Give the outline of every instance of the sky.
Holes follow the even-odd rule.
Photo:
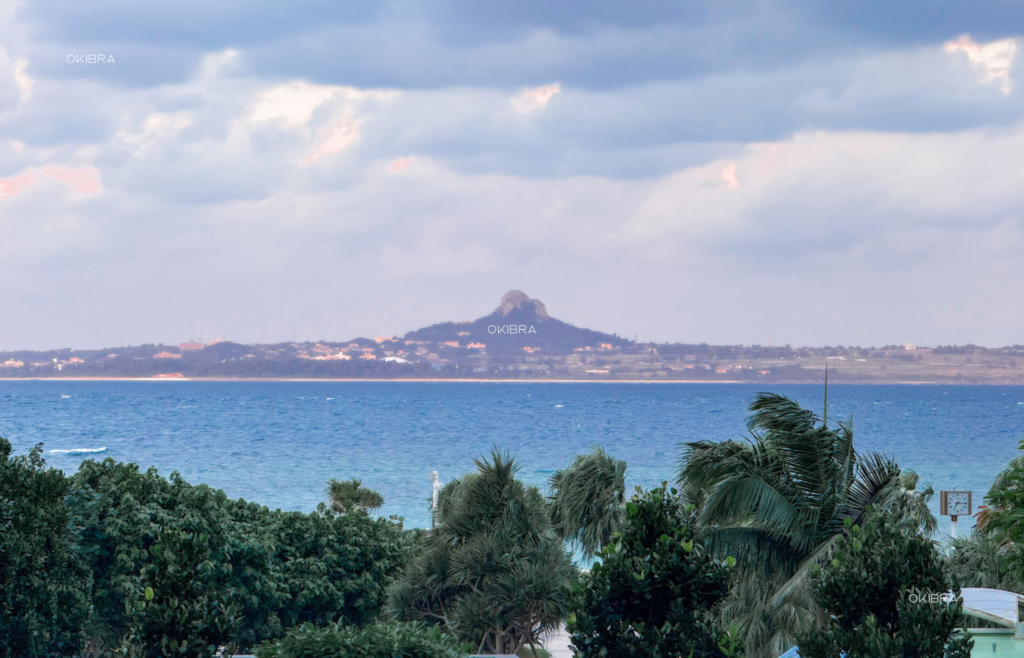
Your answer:
[[[503,294],[515,288],[543,301],[551,315],[576,325],[656,342],[877,346],[903,343],[1005,345],[1024,342],[1024,7],[1019,0],[825,3],[810,0],[582,1],[499,0],[267,1],[0,0],[0,350],[99,347],[221,338],[241,342],[332,340],[399,334],[436,322],[477,318],[494,310]]]

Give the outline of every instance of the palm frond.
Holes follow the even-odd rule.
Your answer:
[[[748,406],[752,414],[746,419],[747,429],[753,433],[760,431],[765,434],[804,434],[815,429],[821,419],[810,410],[803,409],[796,400],[779,394],[762,392],[755,395],[755,400]]]
[[[580,550],[588,561],[604,545],[621,526],[624,518],[626,463],[610,456],[599,446],[589,454],[576,456],[568,468],[556,472],[550,479],[550,486],[552,491],[550,513],[553,526],[558,535]]]

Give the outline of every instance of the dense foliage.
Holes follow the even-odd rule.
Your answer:
[[[141,589],[150,585],[159,597],[144,606],[153,615],[179,585],[157,567],[170,558],[185,559],[192,577],[188,586],[208,592],[207,609],[239,619],[212,625],[208,634],[212,643],[244,648],[282,634],[284,629],[306,622],[322,624],[343,619],[353,624],[371,621],[383,607],[386,586],[396,576],[410,543],[395,523],[361,514],[336,516],[324,507],[312,514],[272,511],[262,506],[228,498],[223,491],[189,484],[176,474],[166,480],[153,469],[142,473],[136,465],[86,461],[74,477],[68,500],[80,538],[80,548],[94,574],[96,614],[119,637],[131,627],[132,637],[149,637],[138,625],[139,614],[125,608],[125,600],[137,598]],[[190,625],[199,611],[175,607],[181,618],[160,623]]]
[[[466,654],[451,636],[443,634],[439,627],[418,623],[396,622],[387,623],[379,622],[363,627],[356,627],[339,624],[332,624],[322,627],[305,624],[289,631],[283,638],[260,647],[256,652],[257,658],[461,658]]]
[[[843,519],[850,518],[859,523],[869,505],[881,506],[908,496],[897,464],[879,454],[859,454],[854,450],[852,422],[841,422],[833,429],[814,413],[801,407],[796,401],[780,395],[764,393],[755,396],[746,425],[751,434],[750,441],[698,442],[686,444],[679,476],[680,487],[701,505],[698,519],[710,550],[717,556],[735,555],[745,573],[738,579],[750,585],[746,591],[756,596],[732,597],[727,606],[731,621],[738,625],[747,648],[758,655],[778,654],[792,644],[796,635],[806,630],[814,617],[802,592],[808,569],[826,555],[843,529]],[[927,519],[913,518],[911,525],[927,524]]]
[[[626,463],[610,456],[600,447],[587,454],[576,456],[568,468],[559,470],[549,479],[552,496],[550,515],[555,531],[583,553],[584,557],[592,557],[601,546],[609,542],[613,534],[622,524],[624,515],[625,481]]]
[[[75,539],[70,530],[68,513],[64,505],[67,484],[61,472],[46,468],[38,445],[27,456],[11,457],[11,443],[0,437],[0,658],[76,656],[84,643],[83,629],[89,616],[89,573],[80,562],[74,549]]]
[[[440,492],[434,529],[425,540],[425,546],[410,563],[402,578],[390,591],[389,608],[398,619],[437,623],[458,639],[488,653],[515,653],[526,644],[536,643],[544,633],[553,629],[567,614],[566,588],[575,574],[574,567],[550,521],[548,504],[536,487],[527,487],[516,478],[518,467],[510,457],[495,451],[489,461],[477,460],[478,471],[447,484]]]
[[[362,486],[362,482],[355,477],[348,480],[340,480],[332,477],[328,482],[326,491],[332,510],[340,514],[344,514],[352,512],[360,512],[365,513],[380,508],[384,503],[384,498],[379,492]]]
[[[238,605],[232,602],[238,593],[234,588],[218,589],[209,574],[217,568],[207,535],[167,530],[161,532],[149,551],[154,558],[145,565],[126,599],[125,608],[129,617],[128,634],[124,639],[124,650],[129,656],[141,658],[205,658],[215,653],[219,645],[231,645],[242,623]]]
[[[983,531],[994,535],[1007,542],[1019,545],[1024,539],[1024,454],[1011,460],[1006,468],[996,478],[985,499],[988,508],[980,524]],[[1024,450],[1024,440],[1019,446]]]
[[[663,486],[636,496],[626,505],[627,519],[622,530],[600,553],[601,560],[573,588],[574,610],[566,625],[578,654],[584,658],[646,658],[652,656],[722,656],[709,614],[713,606],[727,595],[727,562],[713,559],[695,536],[692,506],[686,507],[675,489],[668,490]]]
[[[833,658],[843,653],[849,658],[967,658],[973,643],[968,636],[956,631],[962,610],[959,600],[947,600],[946,593],[959,596],[959,587],[947,579],[942,568],[942,559],[932,541],[900,523],[905,516],[904,502],[882,513],[866,515],[863,529],[847,520],[847,528],[830,554],[830,560],[812,576],[812,590],[817,604],[830,615],[826,628],[815,629],[799,639],[800,652],[803,658]]]

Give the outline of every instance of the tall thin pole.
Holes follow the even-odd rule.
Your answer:
[[[825,377],[824,400],[823,427],[827,428],[828,396],[827,386],[828,384],[828,362],[826,359],[825,368]]]
[[[432,471],[428,478],[432,484],[431,522],[431,528],[434,529],[438,503],[439,491],[441,487],[438,471]]]

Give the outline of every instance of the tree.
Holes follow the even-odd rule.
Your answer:
[[[716,556],[735,555],[748,575],[772,589],[769,605],[798,605],[807,571],[836,545],[846,517],[859,523],[869,505],[883,506],[904,495],[898,465],[875,452],[860,456],[854,451],[852,422],[841,422],[832,430],[817,415],[785,396],[761,392],[751,403],[747,426],[751,434],[750,441],[696,442],[686,444],[679,476],[680,487],[703,500],[698,519],[708,545]],[[765,619],[755,600],[747,614],[735,609],[745,602],[733,599],[733,611],[749,650],[759,653],[776,653],[793,643],[796,633],[801,632],[808,616],[800,614],[788,615],[786,625],[751,635]]]
[[[88,597],[91,581],[75,550],[75,539],[70,528],[68,511],[63,503],[68,484],[60,471],[46,468],[40,445],[33,448],[27,455],[11,458],[11,443],[0,437],[0,658],[20,658],[26,656],[76,656],[84,645],[83,627],[87,625],[90,614]]]
[[[524,645],[537,643],[542,634],[555,628],[567,614],[566,589],[576,572],[550,520],[548,504],[536,487],[523,485],[516,477],[519,468],[508,454],[493,450],[489,460],[476,460],[477,471],[451,482],[440,491],[434,529],[426,538],[421,550],[389,593],[389,610],[399,620],[437,623],[460,641],[471,643],[479,651],[493,653],[517,653]]]
[[[361,627],[337,623],[321,627],[305,624],[290,630],[283,639],[261,646],[256,652],[258,658],[389,658],[461,658],[466,654],[454,639],[442,633],[438,627],[419,623],[397,622],[378,622]]]
[[[985,498],[987,507],[979,516],[979,530],[997,536],[1003,543],[1024,544],[1024,455],[1013,458],[1004,470],[998,474]],[[1019,447],[1024,450],[1024,441],[1020,441]]]
[[[330,478],[326,491],[329,499],[331,508],[337,513],[344,514],[356,511],[364,513],[380,508],[384,503],[383,495],[374,490],[362,487],[360,479],[341,480]]]
[[[735,565],[735,560],[719,561],[711,557],[695,534],[692,504],[685,508],[676,490],[663,486],[645,493],[640,492],[626,505],[627,517],[622,531],[599,552],[601,559],[573,588],[574,607],[567,624],[577,655],[586,658],[647,658],[653,656],[722,656],[712,624],[710,610],[727,595],[727,565]]]
[[[557,471],[550,479],[552,494],[551,518],[555,531],[583,553],[588,560],[605,544],[611,540],[613,533],[620,528],[624,518],[625,479],[626,463],[610,456],[599,446],[589,454],[576,456],[568,468]]]
[[[148,549],[154,559],[143,567],[125,603],[129,621],[128,630],[122,642],[123,653],[133,658],[213,658],[219,646],[232,644],[242,623],[239,606],[234,602],[231,589],[216,588],[215,579],[203,577],[220,567],[213,562],[208,535],[169,530],[160,533],[157,542]]]
[[[949,555],[946,562],[948,571],[964,586],[996,588],[1019,592],[1024,592],[1024,503],[1024,456],[1018,456],[1010,461],[1006,468],[998,474],[985,498],[986,506],[980,510],[974,532],[968,537],[959,537],[951,541]],[[1024,450],[1024,442],[1019,446]]]
[[[849,658],[968,658],[973,641],[957,629],[962,612],[958,586],[943,574],[941,557],[931,539],[906,527],[902,522],[908,515],[908,501],[898,501],[887,510],[866,515],[863,529],[846,518],[846,530],[829,553],[830,560],[812,572],[812,591],[817,604],[830,615],[826,628],[813,630],[799,639],[800,654],[805,658],[832,658],[844,654]]]
[[[993,533],[975,530],[970,536],[963,536],[952,539],[949,546],[949,554],[946,560],[946,570],[954,580],[964,587],[974,587],[991,588],[1024,593],[1024,583],[1016,566],[1022,563],[1021,546],[1006,543]]]
[[[261,505],[228,498],[223,491],[187,483],[177,473],[166,479],[152,469],[143,472],[135,465],[108,461],[84,461],[72,479],[67,499],[82,556],[93,575],[95,616],[119,639],[131,630],[136,644],[152,642],[155,634],[136,632],[143,621],[172,641],[192,627],[193,618],[183,613],[163,620],[179,626],[153,626],[152,620],[140,620],[126,601],[145,602],[140,593],[148,586],[158,595],[170,574],[160,571],[168,556],[155,546],[169,546],[176,561],[190,555],[189,567],[175,566],[189,573],[189,582],[209,600],[195,602],[220,616],[230,609],[240,620],[223,642],[241,650],[283,634],[285,629],[306,622],[325,624],[343,619],[358,625],[374,620],[384,605],[386,587],[395,577],[411,548],[411,538],[394,522],[361,514],[336,515],[323,505],[314,513],[272,511]],[[145,606],[152,612],[165,600],[159,597]],[[202,536],[209,538],[201,547],[188,544]],[[171,582],[166,592],[180,586]]]

